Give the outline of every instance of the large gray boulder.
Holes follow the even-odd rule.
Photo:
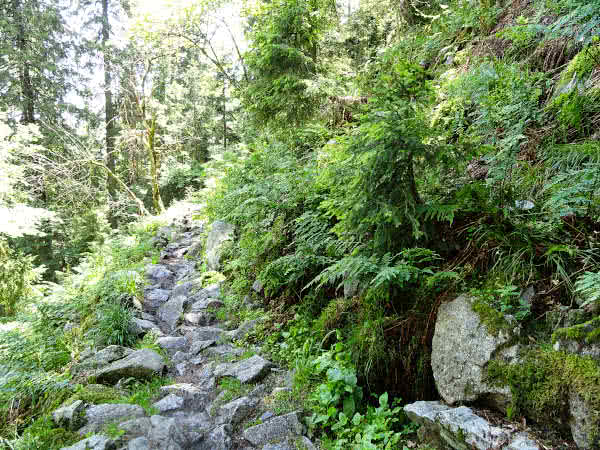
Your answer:
[[[206,243],[206,263],[209,270],[220,270],[220,261],[223,243],[233,239],[235,230],[233,225],[227,223],[222,221],[215,221],[211,226],[211,230],[208,235]]]
[[[91,432],[99,432],[104,425],[128,419],[136,418],[145,416],[145,411],[141,406],[129,404],[102,404],[90,406],[85,412],[85,419],[86,425],[79,430],[79,434],[83,436]]]
[[[111,450],[116,449],[116,445],[114,441],[106,436],[100,435],[93,435],[71,446],[67,447],[64,447],[60,450]]]
[[[418,433],[420,439],[439,449],[449,448],[454,449],[472,449],[485,450],[498,448],[518,450],[537,450],[541,448],[528,434],[516,432],[512,429],[505,429],[493,425],[483,418],[476,415],[470,408],[463,406],[454,408],[437,401],[419,401],[405,406],[404,410],[410,419],[421,426]]]
[[[299,411],[272,418],[264,423],[253,426],[246,429],[243,434],[244,438],[249,441],[252,445],[259,447],[274,441],[280,441],[292,436],[301,436],[303,432],[303,427],[299,419]]]
[[[165,366],[163,358],[157,353],[149,349],[141,349],[134,352],[122,359],[118,360],[99,370],[95,374],[97,381],[104,384],[109,383],[114,384],[121,378],[128,378],[130,377],[143,379],[150,378],[155,375],[161,374]]]
[[[505,412],[512,399],[510,388],[487,385],[486,380],[488,362],[498,359],[508,363],[516,360],[519,348],[516,344],[516,331],[507,322],[505,327],[492,331],[482,318],[472,309],[477,299],[463,294],[451,302],[443,304],[439,307],[432,345],[431,364],[436,385],[441,396],[447,403],[452,404],[481,400]]]
[[[131,331],[138,335],[143,335],[150,332],[158,336],[162,336],[163,334],[159,327],[151,321],[143,319],[137,318],[133,318],[131,325]]]
[[[210,400],[210,392],[204,390],[192,384],[186,383],[179,383],[171,385],[160,387],[161,394],[171,395],[175,395],[182,398],[186,408],[198,410],[206,407]]]

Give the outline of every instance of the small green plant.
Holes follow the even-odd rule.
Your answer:
[[[580,304],[581,307],[585,307],[594,303],[597,303],[600,299],[600,272],[591,272],[587,271],[576,280],[575,287],[575,293],[581,296],[583,301]]]

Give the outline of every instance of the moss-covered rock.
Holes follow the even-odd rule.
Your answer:
[[[523,415],[539,423],[544,424],[562,432],[570,432],[580,448],[598,448],[600,436],[598,432],[600,425],[600,365],[593,359],[563,352],[542,350],[533,350],[524,355],[520,363],[507,364],[499,361],[492,361],[488,366],[488,381],[499,386],[509,386],[512,394],[512,404],[510,410],[513,415]]]
[[[437,388],[443,399],[450,404],[479,401],[484,401],[494,408],[504,411],[511,402],[511,391],[500,385],[489,385],[486,381],[486,367],[491,361],[498,360],[506,362],[515,360],[519,354],[518,335],[518,328],[508,322],[501,313],[488,306],[476,297],[463,295],[453,301],[440,306],[432,344],[431,364]]]

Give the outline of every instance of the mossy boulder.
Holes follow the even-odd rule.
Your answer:
[[[590,321],[570,327],[558,329],[553,335],[552,338],[555,350],[576,354],[583,356],[589,356],[600,362],[600,317],[597,317]]]
[[[571,434],[578,447],[584,449],[600,448],[600,364],[592,358],[559,351],[540,350],[531,350],[523,355],[521,361],[511,364],[495,361],[488,365],[488,382],[501,386],[509,387],[512,394],[512,403],[509,409],[509,416],[525,416],[540,424],[551,427],[560,432]]]
[[[508,323],[500,313],[481,318],[480,312],[476,311],[480,300],[476,297],[462,295],[451,302],[441,305],[438,314],[432,345],[431,363],[437,388],[442,398],[449,404],[482,401],[504,412],[511,401],[511,392],[507,387],[488,384],[485,379],[487,367],[490,361],[497,360],[506,362],[516,360],[519,351],[518,338],[518,329]]]

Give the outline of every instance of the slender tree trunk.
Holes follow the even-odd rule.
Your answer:
[[[223,111],[223,142],[224,150],[227,150],[227,128],[226,109],[226,100],[225,96],[226,94],[226,90],[225,79],[223,79],[223,105],[222,103]]]
[[[116,163],[115,165],[115,138],[116,134],[115,119],[115,111],[112,96],[111,86],[112,82],[112,69],[109,50],[108,48],[110,36],[110,26],[108,14],[109,10],[108,0],[102,0],[102,34],[104,73],[105,119],[105,141],[107,164],[108,169],[115,174]],[[114,178],[108,177],[107,183],[109,196],[114,199],[116,194],[116,184]],[[116,225],[114,218],[111,218],[111,224]]]
[[[151,172],[152,194],[154,207],[157,214],[164,212],[164,204],[160,192],[160,187],[159,183],[160,179],[160,172],[161,166],[160,155],[155,146],[156,122],[156,116],[153,116],[152,119],[147,122],[147,140],[146,144],[151,165]]]
[[[22,101],[21,99],[22,117],[21,122],[25,124],[30,124],[35,122],[35,114],[34,101],[35,93],[30,74],[28,58],[27,37],[27,33],[25,29],[22,4],[20,0],[13,0],[13,5],[17,30],[16,43],[19,53],[19,57],[21,58],[19,70],[19,77],[21,88]]]

